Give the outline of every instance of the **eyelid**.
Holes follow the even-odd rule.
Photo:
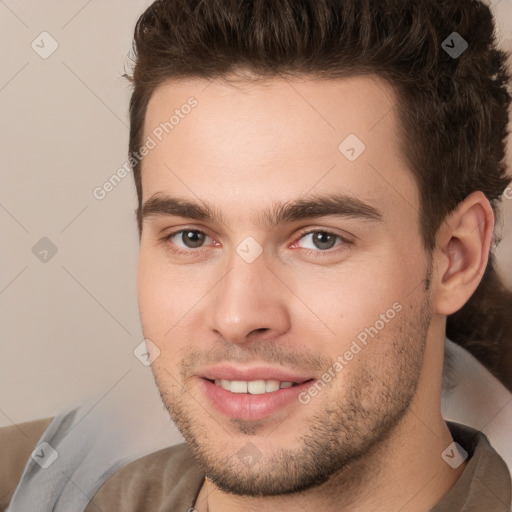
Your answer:
[[[300,232],[295,236],[299,239],[309,234],[316,233],[323,233],[332,235],[341,239],[347,242],[351,242],[356,237],[347,233],[343,234],[339,233],[332,228],[313,227],[315,228],[307,228]]]

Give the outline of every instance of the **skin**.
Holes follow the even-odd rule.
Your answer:
[[[273,510],[376,511],[427,511],[442,499],[464,470],[465,463],[453,470],[440,455],[453,440],[439,410],[446,316],[460,308],[476,289],[486,264],[494,221],[489,203],[480,191],[471,195],[442,223],[431,259],[425,251],[419,231],[419,198],[417,186],[400,153],[394,91],[378,78],[367,76],[332,80],[277,78],[261,83],[232,83],[194,79],[166,82],[153,93],[146,115],[145,137],[193,95],[199,103],[142,161],[143,202],[164,194],[210,205],[222,214],[223,221],[197,220],[169,215],[151,215],[144,218],[138,269],[138,299],[143,332],[161,351],[151,366],[162,400],[208,476],[194,507],[200,512]],[[202,393],[197,373],[204,367],[220,361],[247,367],[260,365],[300,372],[319,379],[361,332],[372,325],[397,302],[403,308],[306,406],[296,401],[259,421],[232,420],[211,407]],[[352,195],[382,212],[381,220],[331,215],[282,223],[271,228],[258,224],[263,212],[275,204],[334,192]],[[367,148],[353,163],[342,155],[337,146],[351,133],[363,141]],[[237,254],[236,247],[249,235],[262,247],[263,253],[250,264]],[[165,242],[164,237],[181,229],[202,231],[206,236],[202,245],[187,247],[180,233]],[[349,243],[335,237],[332,249],[317,245],[309,230],[343,236]],[[260,458],[248,466],[236,454],[250,443]]]

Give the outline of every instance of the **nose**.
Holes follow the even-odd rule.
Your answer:
[[[292,303],[291,292],[276,276],[276,271],[269,268],[263,254],[250,264],[234,253],[227,273],[211,293],[207,315],[207,321],[210,329],[227,341],[238,344],[244,344],[254,340],[263,335],[266,339],[276,337],[290,330],[290,316],[289,307]]]

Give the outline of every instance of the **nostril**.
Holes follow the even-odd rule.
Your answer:
[[[269,328],[259,328],[252,331],[253,332],[264,332],[269,330]]]

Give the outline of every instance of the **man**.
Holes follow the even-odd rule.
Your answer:
[[[511,481],[506,465],[481,432],[442,419],[440,403],[445,339],[448,330],[463,344],[460,315],[481,315],[484,305],[474,300],[496,279],[490,254],[498,200],[508,184],[503,162],[509,98],[503,52],[496,50],[491,13],[482,3],[467,0],[402,2],[388,0],[207,1],[159,0],[141,16],[134,32],[137,57],[132,79],[130,152],[139,201],[137,215],[140,237],[138,295],[141,321],[154,375],[163,403],[188,443],[154,453],[130,463],[103,483],[85,510],[302,511],[508,511],[511,507]],[[494,321],[504,325],[508,296],[504,289]],[[494,344],[505,354],[507,332]],[[498,377],[501,369],[488,365]]]

